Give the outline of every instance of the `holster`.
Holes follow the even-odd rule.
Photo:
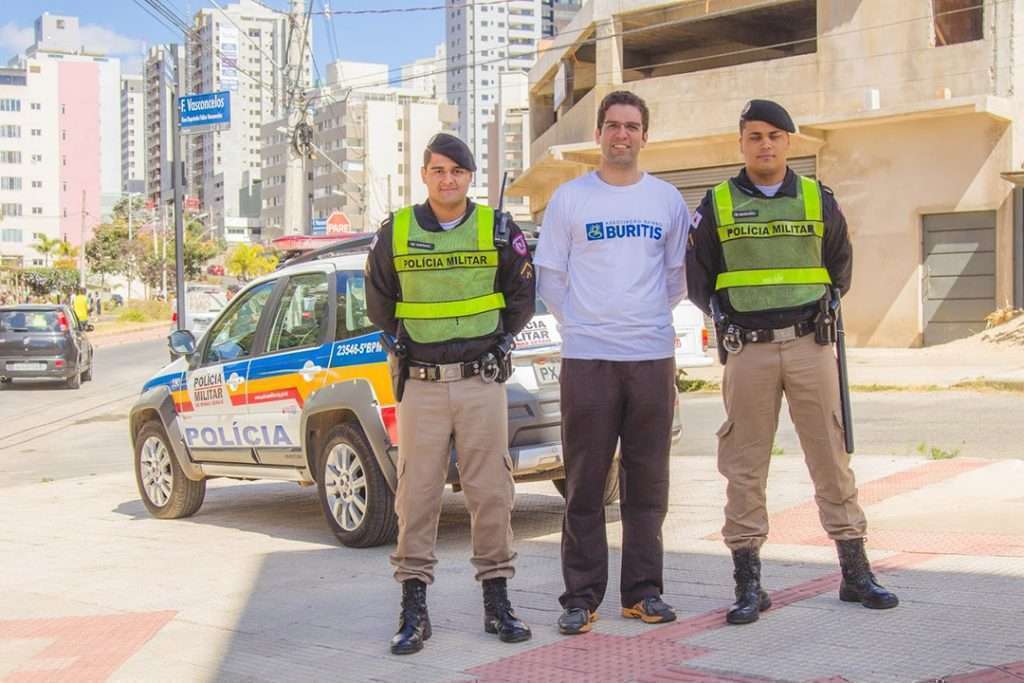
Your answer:
[[[508,334],[504,334],[491,352],[490,350],[481,358],[482,368],[481,376],[487,381],[502,383],[506,382],[512,375],[513,371],[512,362],[512,350],[515,346],[514,337]]]
[[[382,332],[381,337],[382,343],[387,352],[387,362],[392,383],[393,392],[397,402],[401,403],[404,393],[405,385],[409,375],[408,366],[408,354],[404,344]]]
[[[820,345],[830,345],[835,343],[837,338],[836,325],[836,319],[829,304],[830,304],[829,298],[822,298],[819,302],[819,309],[814,320],[815,338],[816,343]]]

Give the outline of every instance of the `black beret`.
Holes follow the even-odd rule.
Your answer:
[[[741,121],[760,121],[768,123],[782,130],[792,133],[796,133],[796,127],[788,112],[779,104],[770,100],[754,99],[747,103],[741,113]]]
[[[472,151],[461,139],[446,133],[438,133],[431,138],[427,145],[427,150],[447,157],[453,161],[459,166],[472,172],[476,172],[476,167]]]

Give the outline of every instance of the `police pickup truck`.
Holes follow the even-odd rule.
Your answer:
[[[366,315],[364,269],[366,253],[352,244],[347,252],[289,265],[254,281],[236,295],[198,342],[186,330],[171,334],[171,351],[182,356],[147,381],[129,416],[136,479],[143,504],[154,517],[170,519],[196,514],[203,502],[207,479],[274,480],[315,485],[328,524],[342,545],[365,548],[393,541],[398,525],[393,509],[398,447],[396,403],[380,335]],[[516,482],[550,480],[564,494],[559,397],[560,341],[553,318],[542,308],[518,338],[513,356],[514,374],[507,383],[510,449]],[[618,499],[617,466],[606,488],[606,502]],[[454,452],[447,481],[459,491]],[[678,404],[674,438],[680,434]]]

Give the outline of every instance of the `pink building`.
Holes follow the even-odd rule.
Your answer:
[[[0,240],[0,262],[16,265],[45,265],[46,259],[32,248],[39,235],[65,240],[76,246],[89,239],[95,226],[102,221],[102,208],[111,206],[121,191],[120,61],[82,50],[77,18],[43,14],[35,24],[35,43],[0,72],[0,178],[0,210],[4,215]]]

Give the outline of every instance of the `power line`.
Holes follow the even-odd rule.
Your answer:
[[[333,10],[314,12],[318,14],[357,15],[377,15],[390,14],[413,13],[428,11],[433,11],[450,9],[455,10],[470,7],[489,5],[508,4],[509,0],[487,0],[479,2],[474,2],[470,1],[462,3],[453,3],[450,5],[440,5],[420,6],[404,8],[384,8],[349,10]]]
[[[369,89],[426,77],[452,73],[463,68],[468,70],[526,56],[538,57],[553,48],[547,48],[520,53],[513,56],[504,56],[455,67],[450,67],[412,76],[403,77],[393,80],[372,82],[348,86],[354,89]],[[919,21],[929,21],[938,16],[947,16],[969,11],[978,11],[978,6],[974,6],[925,15],[830,34],[824,37],[830,39],[867,32]],[[589,38],[576,44],[577,48],[586,45],[594,45],[599,41],[694,22],[693,18],[685,18],[666,21]],[[812,38],[804,38],[781,42],[768,46],[757,46],[697,57],[679,61],[704,61],[715,58],[734,56],[748,52],[785,47],[813,40],[820,40],[822,35]],[[487,48],[474,52],[468,52],[446,56],[450,61],[454,56],[467,58],[495,48]],[[460,91],[449,91],[450,94],[464,94],[478,88],[468,88]],[[560,36],[589,31],[594,27],[590,26]],[[993,0],[993,4],[1005,4],[1013,0]],[[594,75],[607,75],[615,72],[602,72]],[[656,11],[664,11],[665,7],[659,7]],[[930,47],[924,49],[935,49]]]

